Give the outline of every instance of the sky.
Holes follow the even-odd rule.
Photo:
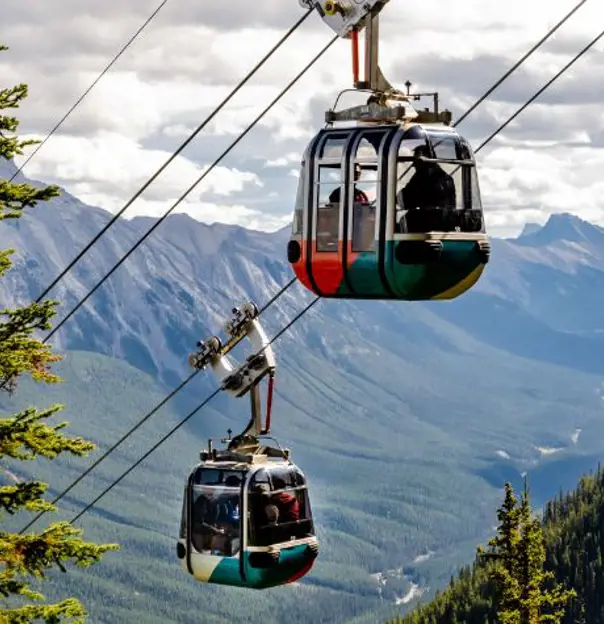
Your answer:
[[[255,64],[305,12],[296,0],[231,0],[217,4],[192,0],[170,0],[24,170],[28,177],[60,185],[85,203],[117,212]],[[487,229],[495,236],[516,236],[527,222],[544,223],[551,213],[568,212],[604,226],[604,178],[603,39],[477,156]],[[441,105],[451,110],[455,121],[521,56],[579,1],[575,0],[540,1],[512,0],[424,0],[420,3],[391,0],[381,13],[380,65],[387,79],[400,88],[410,79],[416,89],[440,92]],[[0,55],[1,87],[27,82],[30,95],[18,111],[24,138],[43,138],[159,4],[161,0],[54,0],[4,0],[0,42],[11,49]],[[222,221],[271,232],[291,222],[301,156],[340,91],[352,87],[350,41],[339,40],[177,208],[204,222]],[[161,216],[334,35],[314,12],[254,77],[125,214]],[[600,0],[589,0],[563,27],[457,129],[476,147],[599,33],[604,23],[604,6]]]

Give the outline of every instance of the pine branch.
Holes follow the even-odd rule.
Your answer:
[[[23,155],[23,149],[31,145],[37,144],[41,141],[33,140],[20,140],[15,136],[6,136],[11,135],[17,131],[19,124],[18,118],[11,116],[0,115],[0,158],[11,159],[16,155]],[[0,110],[7,109],[15,109],[20,106],[20,102],[28,96],[28,86],[24,84],[21,84],[0,90]]]
[[[95,448],[94,444],[86,441],[80,437],[67,437],[57,432],[67,426],[66,422],[51,426],[39,421],[49,418],[62,408],[58,404],[46,410],[38,410],[34,408],[29,408],[13,417],[8,419],[0,419],[0,456],[6,456],[21,460],[33,460],[39,455],[52,460],[62,453],[67,452],[77,456],[84,456]]]
[[[17,309],[4,309],[0,310],[0,317],[6,317],[0,327],[0,343],[10,339],[19,334],[29,335],[36,330],[48,330],[51,328],[50,319],[57,314],[55,307],[58,302],[54,301],[47,301],[40,303],[33,303],[27,306]]]
[[[12,486],[4,486],[0,487],[0,508],[12,515],[23,509],[31,512],[50,511],[54,511],[55,507],[42,499],[49,485],[37,481],[20,483]]]
[[[5,578],[0,578],[0,592],[3,584],[27,575],[37,578],[44,577],[45,571],[55,566],[59,566],[62,571],[66,571],[62,563],[68,561],[76,566],[86,568],[99,561],[104,553],[119,549],[118,544],[108,544],[98,545],[86,542],[81,539],[82,529],[77,529],[67,522],[58,522],[51,525],[39,534],[12,534],[0,531],[0,551],[5,560],[3,574]]]
[[[25,372],[30,373],[35,380],[50,383],[56,383],[60,381],[59,377],[50,373],[49,364],[60,360],[61,356],[52,354],[52,345],[44,344],[31,334],[37,331],[44,331],[51,328],[50,320],[56,313],[55,308],[56,302],[47,301],[39,304],[34,303],[23,308],[14,310],[8,309],[0,310],[0,318],[4,319],[0,326],[0,382],[10,391],[14,390],[17,376]]]
[[[60,190],[58,186],[54,185],[48,186],[42,189],[37,189],[27,184],[17,184],[11,183],[5,180],[0,180],[0,220],[20,217],[24,209],[30,207],[34,207],[40,202],[47,201],[60,195]],[[9,147],[0,140],[0,156],[9,159],[16,153],[21,152],[13,146]],[[27,141],[16,144],[22,147],[28,145],[38,143],[38,141]],[[13,140],[5,139],[9,143]],[[2,118],[0,116],[0,128]]]
[[[10,256],[15,251],[11,249],[6,250],[0,250],[0,277],[2,277],[7,270],[11,267]]]
[[[6,619],[1,621],[10,624],[30,624],[35,621],[41,621],[47,624],[57,624],[61,622],[69,622],[73,624],[84,624],[87,612],[78,600],[71,598],[55,604],[33,605],[29,605],[11,609],[3,610],[0,615]]]

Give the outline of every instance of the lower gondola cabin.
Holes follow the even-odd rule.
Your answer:
[[[293,582],[305,575],[311,568],[318,553],[318,543],[315,534],[306,481],[302,472],[289,460],[255,455],[248,461],[213,460],[211,456],[193,469],[186,484],[177,554],[185,569],[199,582],[220,584],[261,589]]]

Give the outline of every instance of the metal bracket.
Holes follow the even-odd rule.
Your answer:
[[[411,83],[407,81],[407,94],[397,91],[385,93],[371,92],[366,104],[335,111],[337,103],[343,92],[337,98],[333,108],[325,112],[325,123],[330,124],[337,122],[351,122],[360,121],[364,123],[378,123],[376,124],[409,122],[420,123],[441,123],[445,125],[450,125],[452,120],[452,113],[447,109],[439,111],[439,93],[409,93]],[[428,108],[419,111],[410,102],[416,101],[425,96],[431,96],[434,101],[433,111]]]
[[[384,76],[379,66],[379,12],[376,12],[366,19],[365,43],[365,81],[357,83],[356,87],[361,89],[366,88],[378,93],[382,93],[395,92],[396,90]]]
[[[382,105],[374,100],[366,104],[353,107],[339,111],[329,110],[325,112],[325,122],[331,124],[335,122],[354,121],[359,121],[381,123],[395,123],[412,117],[413,110],[401,105],[391,107]]]
[[[378,14],[390,0],[298,0],[301,6],[308,9],[315,9],[323,21],[341,38],[349,38],[353,30],[361,31],[367,24],[369,18]]]
[[[232,310],[233,318],[225,323],[224,328],[227,334],[233,339],[239,338],[240,339],[244,337],[246,333],[246,328],[248,324],[258,317],[259,313],[257,306],[252,301],[238,308],[235,306]]]
[[[379,12],[384,4],[372,11],[368,6],[368,13],[364,21],[366,29],[365,35],[364,80],[358,80],[358,40],[356,32],[352,38],[353,48],[353,77],[355,91],[367,91],[371,93],[366,105],[354,107],[338,112],[331,110],[326,112],[325,119],[328,124],[337,121],[357,121],[382,123],[402,121],[413,116],[415,112],[411,107],[407,108],[401,105],[393,106],[392,102],[398,101],[407,103],[411,98],[394,88],[384,76],[379,66]]]
[[[415,101],[419,101],[423,97],[433,97],[433,110],[431,111],[427,108],[417,112],[417,118],[414,120],[418,123],[442,123],[446,125],[450,125],[452,120],[452,113],[446,109],[440,112],[439,105],[439,92],[421,93],[411,93],[410,91],[412,84],[408,79],[405,83],[406,91],[406,97]]]
[[[205,341],[200,341],[196,344],[200,351],[193,353],[188,356],[188,362],[191,367],[198,370],[203,370],[209,365],[212,360],[218,357],[222,348],[222,344],[219,338],[214,336]]]
[[[259,312],[257,306],[251,302],[237,308],[232,308],[233,317],[225,323],[224,327],[229,339],[223,346],[216,336],[204,342],[198,342],[199,351],[188,356],[189,365],[196,369],[201,370],[210,366],[219,379],[223,390],[236,397],[240,397],[244,395],[260,382],[268,373],[276,369],[276,359],[267,335],[258,320]],[[247,357],[243,364],[237,365],[227,355],[243,338],[247,338],[252,345],[253,353]]]

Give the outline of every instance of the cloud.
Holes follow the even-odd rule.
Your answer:
[[[134,194],[170,157],[170,153],[157,150],[143,150],[134,142],[118,134],[105,134],[92,139],[77,137],[57,137],[40,156],[33,161],[29,170],[33,177],[40,178],[42,173],[52,182],[61,182],[73,187],[73,194],[87,202],[91,196],[97,198],[96,204],[111,210],[117,209],[124,199]],[[201,166],[179,155],[158,178],[156,183],[145,192],[145,198],[167,202],[174,199],[195,182],[207,170],[207,165]],[[251,172],[217,166],[200,184],[193,192],[193,196],[208,192],[217,196],[226,197],[241,193],[249,183],[260,188],[264,185],[259,177]]]
[[[296,0],[230,1],[228,5],[187,0],[170,0],[53,138],[40,151],[24,171],[32,177],[58,183],[87,202],[115,210],[123,204],[304,12]],[[604,216],[600,180],[604,139],[604,114],[599,110],[600,88],[594,77],[603,72],[602,42],[478,155],[487,221],[497,235],[521,230],[524,220],[562,209]],[[444,9],[441,0],[412,4],[390,1],[382,14],[380,59],[385,75],[399,87],[409,78],[417,89],[441,92],[441,104],[459,117],[489,86],[575,5],[576,0],[563,0],[547,5],[516,0],[486,4],[481,0],[451,0]],[[129,3],[71,0],[3,0],[3,41],[12,49],[0,56],[2,84],[29,83],[31,95],[19,111],[23,133],[43,137],[154,9],[160,0],[137,0]],[[183,208],[197,219],[238,220],[270,229],[287,221],[294,202],[298,165],[308,141],[324,122],[324,111],[331,107],[338,92],[351,84],[350,43],[339,40],[322,59],[234,149]],[[134,214],[155,214],[168,208],[206,166],[216,158],[333,35],[314,13],[255,77],[198,136],[132,210]],[[601,3],[591,2],[582,9],[459,127],[475,147],[511,114],[598,32],[604,13]]]
[[[568,149],[563,146],[554,146],[547,152],[515,147],[500,147],[493,151],[485,158],[481,186],[486,212],[487,225],[508,232],[528,222],[544,222],[549,213],[568,212],[600,224],[604,223],[604,182],[597,176],[604,166],[604,152],[586,147]]]
[[[6,11],[3,21],[9,28],[31,23],[58,26],[76,23],[83,24],[88,20],[97,28],[101,28],[105,25],[114,24],[114,30],[128,28],[132,33],[160,4],[160,0],[137,0],[127,3],[106,2],[106,0],[88,0],[84,3],[79,0],[63,0],[59,3],[50,3],[45,0],[3,0]],[[258,27],[285,28],[301,17],[303,12],[296,1],[287,4],[279,0],[264,0],[260,3],[252,4],[243,0],[232,0],[226,5],[222,3],[200,3],[196,0],[170,0],[162,7],[153,25],[158,28],[188,24],[200,24],[221,31],[231,31],[249,27],[254,28]],[[119,41],[125,41],[125,36],[118,36]],[[103,45],[100,41],[94,45]]]
[[[216,203],[205,201],[198,201],[194,200],[186,200],[174,210],[172,214],[185,213],[200,221],[210,224],[218,222],[234,225],[241,225],[250,229],[270,232],[279,230],[289,223],[290,219],[289,214],[281,216],[267,215],[262,206],[258,208],[234,202],[226,202]],[[157,201],[151,201],[144,199],[138,201],[127,214],[128,219],[143,216],[161,217],[169,207],[165,202]]]

